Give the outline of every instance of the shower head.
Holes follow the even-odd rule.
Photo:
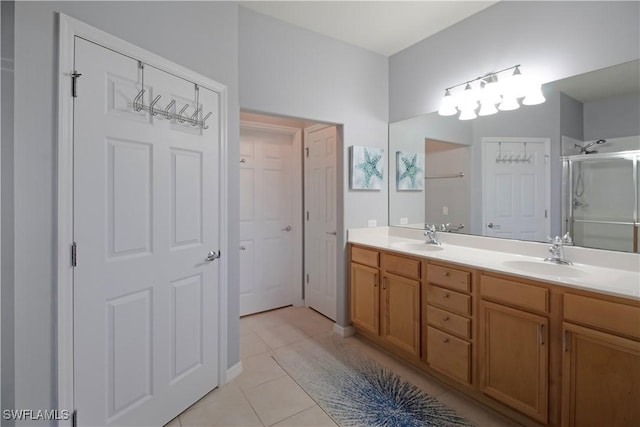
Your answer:
[[[600,140],[593,141],[582,147],[576,144],[576,146],[580,147],[581,151],[581,153],[586,154],[593,154],[597,153],[597,150],[590,150],[588,149],[594,145],[599,145],[603,144],[607,142],[605,139],[598,139]]]

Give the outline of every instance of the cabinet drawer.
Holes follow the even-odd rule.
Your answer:
[[[432,306],[427,306],[427,322],[431,325],[465,338],[471,339],[471,320],[451,313]]]
[[[357,247],[351,247],[351,261],[355,262],[373,267],[379,267],[379,262],[380,254],[378,251]]]
[[[427,279],[429,283],[437,285],[462,292],[470,292],[470,274],[471,273],[455,269],[430,264],[427,268]]]
[[[429,285],[427,287],[427,300],[428,304],[435,305],[460,314],[469,315],[471,314],[471,296],[435,286]]]
[[[565,294],[564,299],[564,317],[566,321],[573,322],[598,328],[611,332],[628,336],[638,339],[640,339],[640,307],[623,304],[582,296],[571,294]]]
[[[518,282],[490,276],[481,275],[480,292],[482,298],[540,312],[549,313],[548,297],[549,291],[545,288],[526,284]]]
[[[414,279],[420,279],[421,275],[421,262],[420,260],[397,256],[386,253],[383,253],[382,260],[382,268],[387,272],[401,276]]]
[[[431,327],[428,327],[427,335],[428,347],[427,360],[429,365],[433,368],[465,384],[470,384],[470,366],[471,344],[465,341]]]

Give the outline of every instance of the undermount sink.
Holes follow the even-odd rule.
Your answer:
[[[558,277],[583,277],[588,275],[588,273],[571,265],[564,265],[549,263],[543,261],[511,260],[501,263],[505,266],[515,270],[519,270],[523,272]]]
[[[389,244],[391,247],[403,250],[417,251],[428,252],[439,251],[443,248],[440,246],[428,244],[421,242],[397,242]]]

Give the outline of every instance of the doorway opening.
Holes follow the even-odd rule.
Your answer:
[[[337,190],[338,174],[339,127],[329,123],[241,111],[240,123],[240,315],[243,316],[290,305],[310,307],[334,321],[336,317]]]

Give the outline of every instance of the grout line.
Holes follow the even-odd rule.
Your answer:
[[[246,395],[244,391],[241,387],[238,387],[240,390],[244,398],[247,402],[256,416],[256,417],[263,426],[263,427],[267,427],[265,423],[257,412],[252,403]]]
[[[291,376],[281,364],[277,361],[273,355],[271,356],[277,365],[281,367],[286,374],[293,380],[295,384],[297,384],[300,388],[327,416],[338,426],[340,425],[338,423],[329,413],[328,414],[316,399],[308,393],[296,379]]]

